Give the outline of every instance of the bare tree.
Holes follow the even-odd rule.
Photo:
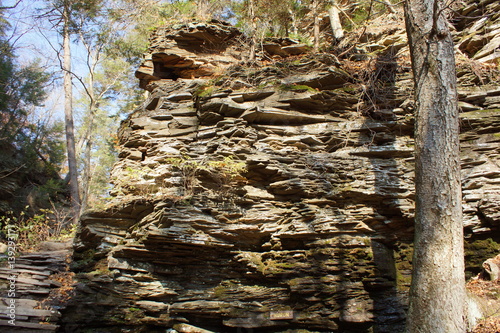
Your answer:
[[[415,86],[416,112],[415,147],[415,178],[416,196],[415,231],[412,283],[410,293],[410,304],[407,325],[407,332],[431,333],[436,332],[465,332],[465,288],[460,165],[459,152],[459,129],[454,52],[454,47],[445,15],[445,8],[442,0],[407,0],[405,4],[405,17],[411,55]]]
[[[105,75],[98,76],[97,70],[100,65],[102,71],[103,62],[110,59],[106,56],[106,52],[105,48],[112,36],[110,29],[105,28],[99,32],[108,37],[107,39],[85,36],[80,32],[80,40],[86,52],[85,64],[88,70],[88,75],[85,80],[77,76],[75,76],[82,86],[84,95],[88,98],[85,117],[86,118],[85,131],[83,132],[77,145],[77,151],[83,152],[82,160],[83,164],[83,173],[81,177],[81,212],[87,209],[91,192],[90,187],[93,175],[92,158],[95,143],[94,140],[96,128],[96,120],[99,109],[99,105],[103,103],[105,99],[111,95],[121,79],[124,79],[125,73],[128,68],[125,66],[121,68],[114,69],[108,67]],[[116,58],[113,63],[120,63]]]
[[[63,39],[63,60],[64,82],[65,101],[64,105],[65,115],[65,128],[68,159],[70,192],[71,198],[71,203],[73,210],[75,222],[79,218],[80,210],[80,201],[76,155],[74,128],[72,98],[73,100],[72,91],[71,56],[70,39],[70,4],[68,0],[65,0],[62,5],[62,15],[63,31],[62,35]]]

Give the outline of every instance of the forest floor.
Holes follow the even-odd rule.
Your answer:
[[[467,284],[467,289],[471,294],[475,295],[477,300],[481,303],[480,305],[483,310],[489,312],[484,318],[483,317],[472,331],[472,333],[500,333],[500,281],[490,281],[478,279],[472,279]]]

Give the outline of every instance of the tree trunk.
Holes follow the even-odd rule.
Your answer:
[[[319,0],[313,0],[312,5],[312,12],[314,20],[313,32],[314,36],[314,51],[318,51],[319,50],[320,38],[320,30],[319,11]]]
[[[256,49],[257,39],[256,30],[257,30],[255,13],[254,4],[254,0],[249,0],[248,5],[248,13],[251,24],[251,31],[250,50],[249,61],[251,62],[255,61],[256,55]]]
[[[407,332],[435,333],[433,332],[452,333],[465,332],[465,289],[462,211],[459,146],[459,129],[454,52],[454,45],[444,16],[442,0],[406,0],[405,5],[405,17],[415,83],[416,115],[415,144],[415,184],[416,190],[415,233],[412,281],[407,326]]]
[[[85,135],[85,139],[86,143],[84,152],[82,186],[81,211],[83,212],[87,208],[90,192],[90,184],[92,180],[92,169],[91,165],[92,157],[92,150],[94,143],[94,139],[95,121],[97,110],[96,101],[96,97],[94,91],[94,74],[93,67],[89,66],[90,70],[89,77],[90,82],[87,90],[88,96],[90,100],[89,105],[89,112],[87,120],[87,124],[88,128]]]
[[[92,178],[91,162],[91,158],[93,142],[93,129],[89,129],[89,135],[87,138],[85,146],[84,154],[82,184],[81,212],[87,209],[90,192],[90,185]],[[93,122],[93,118],[88,121]]]
[[[197,19],[201,20],[202,21],[207,21],[210,15],[209,10],[210,5],[208,1],[206,0],[197,0],[196,3],[196,13]]]
[[[90,184],[92,180],[92,169],[91,165],[92,157],[92,151],[94,143],[95,125],[97,110],[97,98],[95,92],[95,68],[97,64],[96,58],[100,57],[94,55],[91,45],[86,43],[85,38],[81,35],[81,41],[87,51],[87,66],[89,70],[88,79],[88,83],[85,89],[89,101],[88,108],[88,113],[86,119],[87,128],[85,132],[82,136],[85,146],[83,156],[83,174],[81,178],[81,211],[83,212],[87,209],[90,193]]]
[[[331,5],[329,9],[329,13],[330,23],[333,35],[335,41],[338,41],[344,37],[344,32],[341,23],[339,15],[340,12],[338,6],[337,8],[336,0],[331,0]]]
[[[64,56],[63,60],[64,72],[64,80],[65,102],[64,106],[65,114],[65,125],[66,137],[68,160],[70,187],[71,202],[75,223],[79,217],[80,211],[80,201],[77,168],[75,146],[74,128],[72,106],[72,89],[71,66],[70,34],[69,30],[70,20],[69,4],[66,0],[64,3],[63,16],[63,46]]]
[[[293,9],[289,9],[288,11],[290,19],[291,19],[291,32],[295,37],[298,35],[298,31],[297,22],[296,13]],[[288,38],[288,35],[287,36]]]

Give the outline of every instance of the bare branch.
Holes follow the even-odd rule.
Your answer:
[[[19,0],[12,6],[0,6],[0,10],[9,9],[13,9],[17,7],[21,2],[23,0]]]
[[[3,175],[0,175],[0,179],[2,179],[6,178],[11,175],[15,173],[21,169],[26,165],[24,164],[20,165],[22,166],[17,167],[13,170]]]

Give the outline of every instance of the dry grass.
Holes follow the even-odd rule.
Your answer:
[[[500,331],[500,318],[496,317],[491,317],[483,320],[477,325],[476,326],[472,332],[473,333],[499,333]]]

